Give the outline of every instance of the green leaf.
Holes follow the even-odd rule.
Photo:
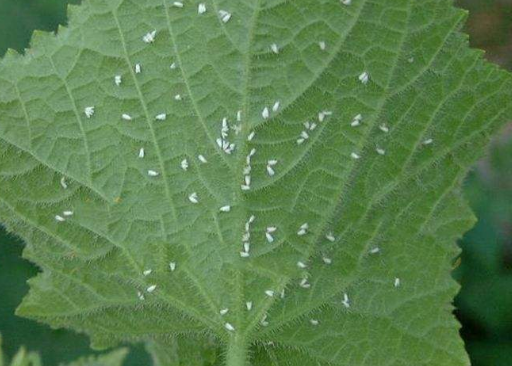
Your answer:
[[[353,0],[349,6],[335,0],[243,0],[205,1],[206,12],[198,15],[198,1],[185,1],[182,8],[167,0],[89,0],[70,10],[70,25],[55,36],[37,32],[26,57],[9,53],[0,66],[0,218],[28,243],[24,255],[41,267],[42,273],[30,281],[31,290],[17,313],[59,327],[68,327],[89,334],[95,347],[108,347],[123,341],[148,341],[177,337],[190,340],[183,349],[193,348],[193,339],[215,339],[212,352],[231,365],[468,365],[450,303],[459,288],[450,276],[452,258],[458,253],[454,241],[475,222],[458,189],[468,169],[481,154],[491,135],[512,115],[510,75],[483,61],[480,52],[471,51],[459,30],[466,15],[446,0]],[[217,146],[224,117],[230,127],[224,139],[236,145],[229,155]],[[250,243],[249,256],[244,255],[243,239]]]

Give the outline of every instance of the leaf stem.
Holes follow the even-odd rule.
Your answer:
[[[248,366],[248,346],[242,334],[236,333],[231,336],[228,346],[226,358],[226,366]]]

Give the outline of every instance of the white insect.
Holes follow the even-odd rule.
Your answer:
[[[306,278],[303,278],[300,283],[299,286],[305,289],[309,289],[311,286],[308,282]]]
[[[299,261],[298,263],[297,261],[297,267],[301,268],[302,269],[308,268],[307,267],[307,265],[303,262]]]
[[[146,290],[149,294],[150,293],[154,292],[157,286],[158,285],[153,285],[149,286]]]
[[[323,257],[322,259],[324,263],[329,265],[332,264],[332,259],[327,257]]]
[[[250,244],[249,240],[250,238],[250,234],[248,231],[242,235],[242,239],[244,251],[249,252],[250,248]]]
[[[222,206],[219,210],[219,211],[224,212],[230,212],[231,208],[231,206],[227,205],[226,206]]]
[[[271,44],[270,48],[271,50],[274,54],[278,54],[279,52],[279,48],[277,44],[276,43],[272,43],[274,44]]]
[[[231,331],[235,331],[235,329],[233,325],[229,323],[225,323],[225,327],[227,330],[233,332]]]
[[[352,128],[353,127],[356,127],[360,125],[363,118],[361,114],[357,114],[359,115],[356,115],[351,123]]]
[[[265,327],[269,325],[268,321],[265,319],[267,319],[267,315],[264,315],[260,323],[261,325]]]
[[[389,132],[389,128],[384,124],[383,124],[379,126],[379,129],[384,132],[387,133]]]
[[[253,306],[253,303],[250,301],[248,302],[246,302],[246,307],[249,312],[252,308]]]
[[[138,156],[140,158],[144,158],[145,156],[145,152],[144,148],[140,148]]]
[[[301,225],[297,233],[297,235],[301,236],[306,235],[309,228],[309,224],[307,223],[305,223]]]
[[[55,218],[56,221],[60,222],[64,222],[65,220],[65,218],[59,215],[56,215]]]
[[[91,118],[94,114],[95,112],[95,108],[93,106],[89,106],[84,109],[84,114],[85,114],[87,118]]]
[[[138,62],[135,66],[135,72],[136,74],[140,74],[142,71],[141,65]]]
[[[254,222],[250,220],[252,219],[250,217],[245,224],[245,231],[249,231],[250,228],[252,223]],[[252,217],[255,215],[251,216]]]
[[[255,135],[255,132],[253,131],[248,135],[247,140],[248,141],[252,141]]]
[[[174,272],[176,268],[176,262],[171,262],[169,263],[169,267],[172,273],[173,272]]]
[[[273,297],[274,295],[274,291],[272,290],[266,290],[265,293],[268,297]]]
[[[123,120],[130,121],[132,120],[132,117],[128,114],[122,114],[122,116],[121,116]]]
[[[174,62],[170,65],[170,69],[173,70],[177,68],[177,66],[176,62]]]
[[[266,231],[265,235],[268,243],[273,243],[274,239],[271,233],[267,232]]]
[[[316,123],[306,122],[302,124],[304,125],[304,127],[309,130],[313,131],[317,126],[317,124]]]
[[[229,311],[229,309],[227,308],[223,309],[222,308],[219,312],[221,316],[226,315]]]
[[[273,112],[277,112],[279,110],[280,106],[280,101],[276,101],[273,106],[272,108]]]
[[[139,291],[138,290],[137,295],[139,299],[139,300],[144,301],[145,299],[144,294]]]
[[[351,154],[351,158],[355,159],[357,159],[355,160],[360,159],[360,155],[356,154],[358,153],[352,152]]]
[[[206,4],[204,3],[200,3],[198,6],[198,14],[203,14],[205,13],[207,9],[206,8]]]
[[[326,49],[326,42],[324,41],[320,41],[319,44],[320,49],[323,51],[327,50]]]
[[[67,189],[68,187],[68,183],[67,185],[66,179],[65,177],[61,177],[60,182],[60,184],[63,189]]]
[[[183,8],[184,4],[181,2],[174,2],[173,5],[174,7]]]
[[[332,232],[328,232],[330,233],[327,233],[325,237],[327,237],[325,238],[331,242],[334,242],[336,239],[333,233]]]
[[[182,96],[180,94],[176,94],[174,97],[174,98],[176,101],[180,101],[182,100]]]
[[[187,159],[185,159],[181,161],[180,165],[183,170],[186,171],[188,170],[189,164]]]
[[[262,116],[265,120],[269,118],[270,114],[270,112],[268,108],[269,107],[265,107],[262,112]]]
[[[226,140],[224,141],[223,142],[221,138],[221,142],[220,146],[226,154],[231,154],[234,150],[236,146],[234,143],[230,143]]]
[[[230,154],[235,150],[236,145],[233,143],[229,143],[226,141],[224,141],[222,147],[224,152],[229,155]]]
[[[315,319],[311,319],[310,322],[313,326],[317,326],[319,323],[319,321]]]
[[[120,75],[116,75],[114,78],[114,83],[118,86],[120,86],[122,82],[122,76]]]
[[[363,73],[358,76],[360,77],[358,77],[361,83],[366,84],[368,83],[369,79],[370,75],[369,77],[368,71],[367,73],[366,71],[364,72]]]
[[[241,124],[236,124],[238,125],[234,125],[230,128],[235,132],[235,135],[237,135],[242,131],[242,127]]]
[[[223,23],[228,23],[232,16],[232,14],[224,10],[219,10],[219,12],[218,13],[220,18]]]
[[[424,146],[425,145],[429,145],[433,143],[433,139],[429,138],[431,139],[427,139],[423,141]]]
[[[72,211],[64,211],[63,214],[65,216],[73,216],[74,212]]]
[[[378,254],[380,252],[380,248],[378,247],[374,247],[376,248],[372,248],[370,251],[370,254]]]
[[[237,111],[237,116],[236,118],[238,122],[241,122],[242,120],[242,110],[238,110],[240,111]]]
[[[395,278],[394,283],[394,287],[399,287],[401,283],[401,282],[399,278]]]
[[[148,170],[147,174],[149,174],[147,175],[151,177],[155,177],[159,176],[159,173],[156,171],[152,170]]]
[[[344,293],[343,295],[343,299],[342,304],[347,308],[351,307],[350,306],[350,301],[348,296],[347,293]]]
[[[303,236],[307,234],[307,230],[305,229],[299,229],[297,233],[298,236]]]
[[[143,271],[143,275],[146,276],[150,275],[152,273],[152,269],[148,269]]]
[[[154,31],[149,32],[143,36],[142,40],[146,43],[153,43],[155,40],[156,35],[157,31],[156,30],[152,30]]]
[[[376,152],[380,155],[385,155],[385,153],[386,153],[384,149],[380,148],[376,148]]]
[[[266,230],[267,233],[273,233],[277,231],[277,227],[267,227]]]
[[[160,113],[162,114],[158,114],[155,118],[157,120],[163,121],[166,120],[167,116],[165,113]]]
[[[268,161],[267,162],[267,173],[272,177],[273,177],[275,173],[273,167],[277,165],[277,161],[276,159],[272,159]]]
[[[340,3],[344,5],[350,5],[352,0],[340,0]]]
[[[189,201],[195,204],[197,204],[199,202],[197,193],[195,192],[194,192],[188,196]]]
[[[319,122],[323,122],[327,116],[331,116],[332,115],[332,111],[321,111],[320,113],[319,111],[318,118]]]
[[[229,127],[228,120],[227,118],[223,118],[222,122],[221,133],[221,134],[224,139],[228,137],[227,136],[229,131]]]
[[[207,163],[207,159],[202,155],[198,155],[198,159],[201,163],[205,164],[203,163]]]

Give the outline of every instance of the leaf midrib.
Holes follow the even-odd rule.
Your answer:
[[[362,14],[367,1],[368,0],[363,0],[357,12],[345,33],[340,39],[335,48],[337,50],[332,53],[325,64],[311,81],[306,86],[302,91],[293,97],[292,97],[286,106],[285,104],[279,113],[284,113],[288,107],[292,105],[313,86],[323,73],[331,64],[339,54],[343,45],[351,34]],[[270,309],[275,301],[275,297],[265,299],[264,304],[259,312],[258,310],[246,329],[247,336],[249,336],[256,328],[262,318]],[[292,279],[293,278],[283,278],[277,285],[276,291],[279,292],[285,289]],[[258,124],[254,129],[255,131],[273,120],[273,118],[265,122]],[[322,234],[319,234],[318,238],[314,240],[314,243],[318,241]],[[324,222],[321,226],[326,226]]]

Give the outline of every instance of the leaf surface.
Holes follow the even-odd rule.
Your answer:
[[[458,191],[468,168],[481,155],[489,137],[511,114],[511,76],[482,60],[481,53],[469,49],[466,38],[459,31],[465,15],[447,0],[353,0],[348,6],[336,0],[298,0],[206,1],[202,15],[197,1],[173,2],[164,0],[87,0],[79,7],[70,7],[70,27],[60,29],[57,36],[37,32],[25,57],[9,53],[0,65],[0,218],[27,242],[25,256],[39,265],[43,271],[30,282],[31,290],[17,312],[57,327],[69,327],[89,334],[96,347],[112,346],[122,341],[160,340],[175,336],[190,340],[213,339],[227,365],[468,365],[450,303],[458,287],[450,276],[452,258],[458,253],[454,242],[475,221]]]

